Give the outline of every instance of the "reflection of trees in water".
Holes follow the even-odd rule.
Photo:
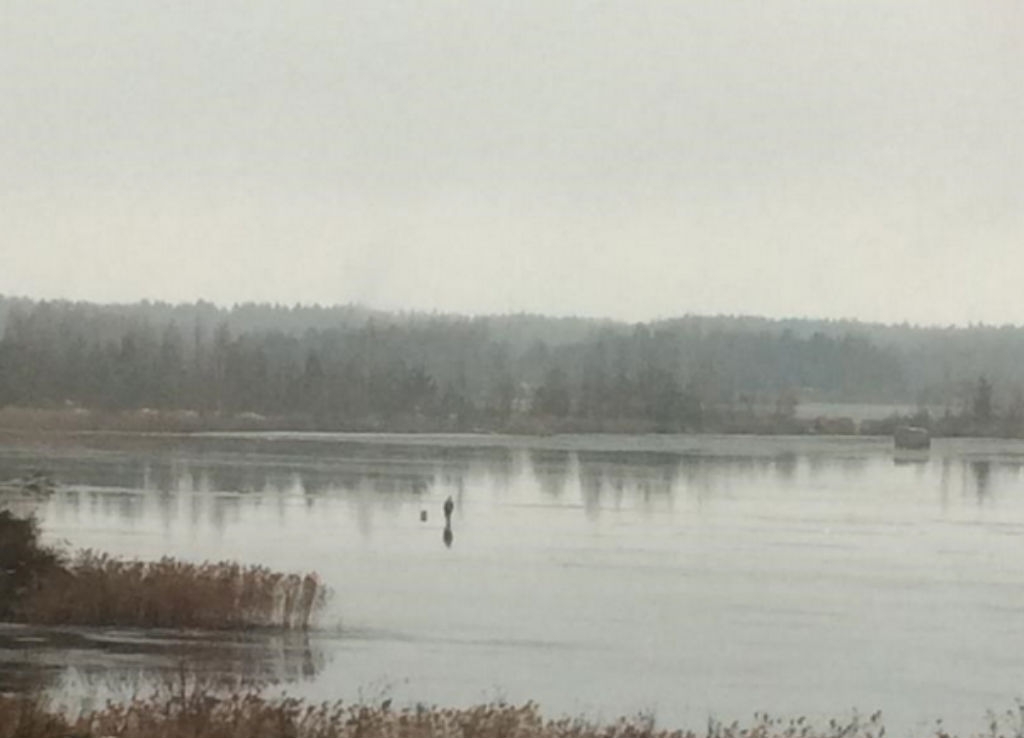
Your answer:
[[[821,453],[793,454],[793,463],[788,475],[781,470],[778,476],[781,481],[788,481],[794,478],[802,463],[806,465],[807,475],[813,481],[823,475],[828,476],[838,474],[848,482],[853,482],[863,476],[868,467],[869,457],[862,455],[841,455],[829,452]]]
[[[840,458],[835,461],[835,465],[845,477],[856,478],[862,476],[868,468],[869,463],[869,459],[866,457],[849,456]]]
[[[943,506],[948,506],[950,495],[955,493],[958,486],[963,497],[975,497],[979,503],[995,498],[1003,486],[1002,477],[1019,478],[1024,475],[1024,460],[981,458],[966,459],[949,456],[943,456],[940,467],[940,485]]]
[[[314,468],[290,468],[282,470],[268,465],[242,465],[238,466],[181,464],[175,470],[165,466],[164,472],[173,474],[175,478],[159,488],[200,494],[231,493],[246,495],[274,494],[285,495],[294,493],[313,498],[363,489],[370,489],[381,494],[410,493],[421,494],[430,490],[434,480],[433,468],[416,465],[397,464],[382,466],[359,464],[334,463],[329,465],[321,464]],[[157,489],[153,486],[146,489]]]
[[[264,468],[240,466],[230,466],[218,465],[207,467],[205,475],[209,486],[203,491],[252,493],[264,490],[268,485],[268,470]]]
[[[971,460],[969,466],[973,480],[975,493],[979,502],[988,497],[990,490],[992,466],[990,461],[986,460]]]
[[[771,461],[774,472],[783,481],[790,481],[795,477],[799,464],[799,459],[795,452],[783,452],[775,456]]]
[[[580,451],[577,455],[579,462],[579,476],[585,509],[592,514],[609,501],[601,499],[610,491],[616,493],[615,504],[619,504],[624,495],[635,495],[645,504],[671,499],[678,489],[694,490],[699,498],[733,479],[758,475],[770,475],[785,483],[791,483],[796,476],[803,456],[788,451],[772,455],[693,455],[670,453],[625,451],[599,452]],[[544,455],[538,455],[533,467],[540,483],[544,484],[546,475],[557,479]],[[843,469],[848,473],[863,473],[866,464],[861,460],[848,460]],[[820,471],[828,467],[828,458],[820,462]]]
[[[553,497],[560,497],[563,493],[571,472],[572,457],[569,451],[557,449],[532,449],[528,452],[532,473],[537,480],[541,490],[546,494]]]
[[[373,510],[375,505],[380,503],[366,495],[360,495],[349,498],[355,506],[356,518],[360,534],[365,538],[369,537],[372,533],[373,527]]]
[[[166,529],[170,527],[177,515],[177,495],[170,491],[157,493],[156,502],[158,513],[162,526]]]
[[[301,482],[296,470],[289,468],[281,468],[266,464],[256,464],[241,462],[237,465],[218,463],[214,464],[184,460],[171,465],[151,468],[146,489],[164,491],[169,490],[190,493],[230,493],[253,494],[271,493],[286,494],[296,489]]]
[[[465,478],[482,472],[506,481],[515,476],[512,451],[499,448],[446,448],[412,444],[333,444],[326,448],[318,444],[287,444],[271,449],[249,442],[218,441],[216,453],[141,452],[136,456],[124,451],[76,451],[77,455],[47,454],[42,461],[37,454],[12,450],[0,458],[0,479],[22,477],[42,467],[60,483],[86,487],[140,491],[202,493],[211,492],[292,494],[300,486],[308,497],[360,488],[373,478],[386,480],[377,486],[382,493],[397,491],[426,492],[434,479],[445,475]]]
[[[198,495],[192,495],[188,497],[189,507],[189,517],[191,525],[194,529],[202,522],[204,507],[204,500]]]
[[[411,493],[417,495],[421,495],[429,490],[433,483],[433,478],[422,474],[387,470],[367,475],[365,486],[369,487],[374,493],[382,495],[395,495],[405,493]]]
[[[943,456],[940,467],[940,480],[939,484],[940,490],[940,498],[943,511],[949,506],[950,491],[950,481],[952,477],[952,462],[949,456]]]
[[[474,460],[472,467],[472,474],[476,475],[478,470],[485,473],[493,481],[495,486],[500,489],[507,489],[520,472],[520,468],[517,462],[517,457],[511,449],[503,448],[486,449],[487,453],[481,453]]]
[[[212,526],[218,533],[223,534],[228,523],[237,524],[241,518],[241,498],[236,495],[215,495],[211,502],[210,509],[210,521]]]
[[[603,476],[599,470],[592,467],[585,468],[581,462],[579,474],[582,497],[584,509],[588,517],[596,517],[600,510],[603,487]]]
[[[87,492],[94,508],[100,503],[102,512],[130,520],[154,512],[168,525],[179,515],[185,515],[194,527],[206,521],[219,532],[241,519],[245,507],[264,507],[283,520],[292,508],[289,498],[298,497],[311,509],[323,498],[334,497],[356,502],[358,526],[367,534],[372,528],[373,509],[394,507],[393,502],[405,504],[411,496],[419,498],[430,494],[437,481],[436,459],[429,463],[418,460],[394,460],[386,464],[370,463],[361,458],[321,460],[305,468],[292,464],[283,469],[270,463],[241,462],[238,467],[201,460],[179,460],[175,463],[149,467],[150,495],[106,489]],[[464,475],[473,471],[462,457],[449,459],[447,468],[458,471],[458,487]]]
[[[591,516],[603,507],[628,503],[646,507],[671,503],[674,494],[709,495],[741,478],[754,476],[778,484],[789,484],[803,467],[813,475],[841,466],[845,473],[864,473],[865,459],[838,458],[830,453],[800,453],[775,446],[755,447],[751,453],[732,453],[732,447],[723,444],[716,455],[675,451],[531,449],[431,445],[427,443],[377,444],[370,443],[276,444],[247,444],[206,447],[201,453],[176,448],[163,453],[148,453],[135,461],[126,453],[57,459],[69,475],[59,480],[78,485],[86,483],[73,475],[82,472],[87,479],[106,479],[105,490],[81,489],[81,505],[131,521],[145,515],[158,515],[167,526],[178,520],[195,525],[208,524],[221,531],[260,505],[264,514],[293,515],[298,499],[313,509],[325,500],[349,504],[355,524],[367,535],[371,532],[374,516],[400,510],[429,497],[450,494],[458,499],[479,489],[497,490],[517,484],[524,472],[532,474],[544,496],[562,496],[571,480],[580,484],[584,507]],[[141,480],[140,486],[121,489],[146,490],[156,494],[121,493],[109,480]],[[76,503],[68,491],[60,490],[54,503],[72,508]],[[344,509],[327,506],[331,514],[346,515]]]
[[[490,479],[497,488],[507,488],[517,473],[514,454],[511,449],[499,448],[453,447],[449,448],[437,448],[436,467],[437,476],[442,485],[460,492],[465,488],[468,479]]]
[[[53,457],[43,454],[20,462],[4,471],[0,478],[24,477],[34,470],[44,470],[59,483],[94,487],[109,488],[113,487],[139,490],[146,489],[147,469],[149,462],[145,459],[129,459],[119,455],[112,455],[108,457],[78,459],[62,457]]]
[[[78,518],[81,512],[83,492],[75,489],[69,490],[59,490],[55,496],[55,500],[58,504],[54,505],[59,520],[65,513],[69,513],[74,518]]]
[[[1007,476],[1018,478],[1024,475],[1024,461],[1001,459],[977,458],[964,460],[962,487],[964,496],[974,495],[979,503],[992,499],[1000,492],[1002,478]]]
[[[344,495],[343,499],[353,511],[360,534],[367,538],[372,535],[374,518],[379,514],[395,514],[407,507],[410,502],[410,496],[414,496],[417,503],[419,498],[428,494],[433,485],[433,479],[426,479],[418,476],[413,479],[408,478],[398,481],[393,479],[387,480],[379,478],[362,481],[358,487]],[[416,504],[415,509],[419,509],[420,505]]]
[[[121,487],[131,489],[145,489],[148,460],[144,458],[126,458],[117,454],[111,463],[97,463],[101,460],[89,460],[81,464],[74,464],[65,470],[58,469],[54,471],[58,479],[66,479],[65,474],[74,479],[75,483],[89,486],[108,487]]]
[[[184,485],[184,489],[191,491],[196,491],[208,488],[205,481],[205,472],[201,467],[197,466],[186,465],[184,469],[188,470],[181,476],[187,476],[190,484]]]
[[[262,482],[262,487],[255,487],[264,492],[273,492],[280,495],[289,493],[302,486],[301,475],[297,475],[294,470],[289,469],[284,470],[268,470]]]
[[[336,443],[326,447],[315,443],[284,443],[271,449],[250,441],[226,439],[216,442],[216,452],[141,452],[136,456],[124,451],[79,451],[79,456],[48,455],[43,464],[59,482],[85,487],[139,491],[202,493],[208,492],[255,493],[275,492],[282,494],[300,491],[310,497],[371,486],[381,493],[402,492],[427,493],[436,478],[464,479],[481,473],[508,482],[515,474],[513,451],[503,448],[448,447],[413,444]],[[10,456],[0,457],[0,478],[22,476],[41,466],[38,455],[18,455],[12,451]]]
[[[484,473],[507,484],[515,475],[513,452],[503,448],[448,447],[413,444],[338,443],[327,446],[311,443],[274,444],[273,450],[252,441],[218,440],[214,450],[199,443],[200,454],[195,448],[158,452],[149,449],[135,453],[121,451],[79,450],[68,455],[48,454],[42,462],[37,454],[12,450],[0,458],[0,479],[23,477],[42,466],[61,483],[85,487],[171,493],[176,492],[290,493],[299,484],[310,497],[362,487],[372,478],[385,479],[377,485],[380,492],[404,491],[425,492],[436,477],[464,478]],[[400,470],[400,474],[392,475],[390,470]]]
[[[308,499],[314,499],[324,495],[331,489],[330,480],[325,476],[317,472],[302,474],[298,474],[299,484],[302,490],[303,495]]]
[[[172,464],[166,463],[147,463],[144,468],[144,476],[143,489],[150,490],[156,490],[163,493],[167,493],[175,490],[181,475],[181,469]]]
[[[670,499],[678,476],[680,456],[672,454],[637,452],[595,452],[579,451],[577,455],[579,467],[579,475],[584,507],[589,515],[595,515],[603,503],[602,498],[606,489],[613,494],[615,507],[620,506],[624,495],[635,494],[648,503],[658,499]]]
[[[732,467],[735,460],[696,456],[684,456],[681,461],[679,471],[680,477],[687,490],[695,490],[698,501],[708,494],[712,494],[724,470]],[[742,462],[746,459],[738,459]]]
[[[683,457],[679,469],[679,475],[685,488],[695,492],[699,501],[713,494],[724,485],[730,485],[734,480],[755,477],[773,477],[785,484],[791,483],[794,479],[804,456],[793,452],[786,451],[771,455],[688,455]],[[863,472],[864,466],[857,467],[851,464],[849,472]]]
[[[100,514],[106,517],[114,517],[131,522],[135,522],[141,519],[145,512],[145,496],[137,492],[103,490],[95,491],[89,490],[86,494],[87,504],[92,514]]]

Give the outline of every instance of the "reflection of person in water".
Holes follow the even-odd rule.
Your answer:
[[[444,503],[443,508],[445,519],[445,526],[443,534],[443,541],[446,547],[451,547],[454,537],[451,525],[451,518],[454,508],[454,503],[452,497],[448,496]]]

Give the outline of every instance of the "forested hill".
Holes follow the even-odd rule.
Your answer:
[[[993,387],[993,413],[1019,413],[1024,403],[1024,329],[1013,327],[928,328],[811,320],[775,320],[753,317],[686,317],[643,324],[523,315],[477,317],[376,311],[357,306],[323,307],[246,304],[227,309],[208,303],[105,305],[0,297],[0,406],[118,410],[148,409],[213,414],[259,414],[325,428],[509,428],[522,418],[576,420],[587,427],[678,429],[708,427],[736,415],[791,414],[794,402],[825,401],[921,403],[959,413],[969,410],[982,377]]]

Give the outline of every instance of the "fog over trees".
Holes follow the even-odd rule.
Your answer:
[[[529,315],[473,317],[376,311],[356,306],[329,307],[246,304],[224,309],[209,303],[105,305],[0,297],[0,407],[191,411],[203,416],[253,414],[281,419],[294,426],[329,429],[536,429],[541,420],[556,427],[601,430],[674,430],[729,429],[755,417],[789,419],[798,402],[896,403],[926,407],[934,413],[1020,419],[1024,405],[1024,327],[927,328],[832,321],[690,316],[641,324]]]

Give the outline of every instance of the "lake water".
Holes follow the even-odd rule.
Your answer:
[[[99,435],[37,440],[6,438],[0,446],[0,480],[46,469],[61,483],[53,497],[34,504],[47,540],[139,558],[234,559],[291,571],[316,570],[336,593],[318,628],[307,637],[157,634],[119,630],[0,627],[0,684],[14,689],[39,679],[66,700],[87,701],[179,669],[280,680],[289,693],[317,699],[340,698],[463,705],[496,699],[539,702],[546,715],[583,714],[601,720],[639,711],[653,713],[661,726],[702,728],[709,717],[746,720],[756,711],[821,719],[882,709],[891,734],[922,734],[943,717],[946,727],[966,733],[984,729],[986,710],[1003,711],[1024,689],[1024,443],[941,440],[927,454],[894,457],[889,440],[724,438],[691,436],[507,438],[499,437],[265,434],[191,437]],[[443,540],[443,500],[455,499],[450,548]]]

